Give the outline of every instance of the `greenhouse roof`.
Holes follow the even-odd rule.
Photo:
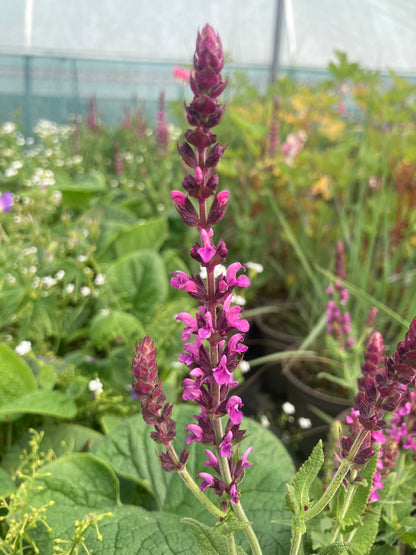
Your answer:
[[[150,3],[143,0],[123,0],[116,2],[109,0],[25,0],[2,0],[2,17],[0,21],[0,53],[43,53],[68,56],[150,60],[190,62],[194,46],[195,31],[208,21],[218,30],[230,60],[238,64],[270,64],[273,57],[273,46],[278,0],[243,1],[239,0],[183,0],[176,2],[169,0],[154,0]],[[358,62],[365,67],[384,70],[390,68],[403,73],[416,73],[416,3],[408,0],[293,0],[280,0],[284,9],[280,63],[286,66],[325,68],[336,50],[346,52],[351,60]]]

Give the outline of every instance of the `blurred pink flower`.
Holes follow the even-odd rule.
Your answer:
[[[178,66],[173,69],[173,75],[178,81],[186,83],[190,81],[191,70],[181,67]]]

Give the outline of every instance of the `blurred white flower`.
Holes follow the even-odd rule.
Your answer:
[[[99,395],[103,393],[103,385],[100,380],[99,378],[94,378],[96,379],[91,380],[88,385],[89,390],[93,392],[97,395]]]
[[[9,178],[14,176],[17,175],[18,171],[15,168],[11,167],[5,170],[4,174],[6,178]]]
[[[295,414],[296,410],[294,405],[291,403],[287,401],[288,402],[283,403],[282,408],[285,414],[290,415],[291,415]]]
[[[242,306],[243,306],[246,304],[246,300],[241,296],[236,294],[233,294],[232,298],[232,302],[237,305]]]
[[[103,285],[105,282],[105,277],[103,274],[99,273],[95,276],[94,280],[94,284],[98,286]]]
[[[216,266],[215,267],[214,272],[214,276],[217,277],[222,274],[225,275],[227,270],[225,266],[220,264]],[[200,269],[200,276],[202,279],[206,279],[207,275],[206,268],[201,266]]]
[[[249,261],[249,262],[246,263],[246,267],[251,270],[255,271],[257,273],[262,273],[264,270],[263,266],[261,264]]]
[[[15,347],[15,351],[18,355],[23,356],[31,351],[31,342],[29,341],[22,341],[20,344]]]
[[[65,276],[65,271],[62,269],[60,270],[56,273],[54,277],[55,277],[55,279],[59,281],[60,280]]]
[[[103,308],[105,309],[101,309],[99,313],[102,315],[106,316],[110,314],[110,310],[107,308]]]
[[[37,247],[35,246],[30,246],[32,247],[28,247],[23,250],[23,254],[24,256],[28,256],[32,254],[36,254],[37,252]]]
[[[48,288],[52,287],[53,286],[57,283],[57,280],[51,276],[45,276],[41,278],[41,282]]]
[[[87,256],[85,255],[79,255],[77,258],[78,261],[81,262],[85,262],[87,260]]]
[[[80,290],[80,294],[85,297],[90,295],[91,293],[91,289],[87,286],[82,286]]]
[[[305,417],[300,417],[298,420],[299,425],[303,430],[309,429],[312,427],[312,423],[310,419]]]
[[[250,370],[250,365],[248,361],[244,360],[242,360],[241,362],[240,360],[239,367],[240,369],[243,374],[248,373]]]
[[[67,294],[70,294],[74,291],[75,287],[73,283],[69,283],[66,287],[66,289],[65,289]]]
[[[269,428],[270,426],[270,422],[266,416],[264,415],[262,415],[260,421],[261,425],[266,428]]]
[[[16,128],[15,124],[13,122],[7,121],[0,127],[0,130],[2,134],[10,134],[14,132]]]

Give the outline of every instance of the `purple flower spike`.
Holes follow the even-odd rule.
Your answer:
[[[217,191],[219,179],[215,169],[225,151],[211,129],[221,121],[224,110],[217,99],[228,83],[221,76],[224,60],[221,41],[209,24],[198,33],[193,72],[190,77],[190,85],[194,95],[192,102],[185,107],[187,120],[192,128],[185,131],[185,140],[178,148],[178,152],[190,170],[181,183],[185,192],[174,189],[171,193],[171,198],[181,219],[184,223],[197,229],[199,236],[190,250],[190,256],[200,264],[201,272],[197,275],[189,275],[181,270],[171,273],[171,286],[185,292],[199,303],[196,316],[183,311],[175,318],[184,324],[182,335],[184,349],[178,360],[189,368],[189,374],[183,381],[183,400],[196,403],[200,411],[193,416],[196,422],[186,426],[186,444],[200,443],[214,447],[213,452],[206,450],[207,458],[206,464],[220,477],[205,473],[198,474],[202,481],[200,489],[212,488],[220,497],[221,510],[226,511],[228,503],[235,504],[239,502],[238,484],[242,481],[245,468],[251,465],[247,458],[251,448],[240,458],[238,449],[232,450],[245,438],[245,431],[240,428],[243,416],[241,399],[229,391],[238,383],[234,379],[234,373],[247,349],[244,343],[244,334],[249,328],[248,321],[241,318],[242,307],[231,305],[235,287],[247,287],[251,283],[244,273],[245,269],[238,261],[223,269],[218,266],[225,264],[228,251],[225,243],[221,238],[215,242],[213,227],[225,217],[231,194],[227,190]],[[160,421],[171,416],[158,383],[153,358],[143,371],[135,362],[134,376],[140,385],[133,390],[145,405],[143,415],[156,429],[152,436],[158,442],[168,441],[170,429],[161,428]],[[163,467],[169,471],[175,468],[169,443],[166,455],[161,458]]]
[[[152,439],[156,442],[164,445],[168,448],[167,452],[160,455],[160,458],[163,468],[168,471],[177,471],[185,464],[188,455],[186,451],[183,451],[179,461],[174,461],[170,455],[169,448],[176,435],[176,422],[171,418],[172,412],[172,405],[165,403],[166,399],[161,387],[161,383],[158,377],[158,369],[156,361],[156,352],[153,341],[147,335],[136,347],[132,363],[133,385],[133,393],[141,402],[143,418],[147,424],[154,426],[155,430],[150,434]]]
[[[159,99],[159,107],[157,117],[155,133],[157,146],[161,154],[166,155],[168,150],[169,142],[169,137],[168,124],[165,107],[165,92],[161,91]]]
[[[1,195],[0,198],[0,213],[6,213],[12,210],[13,206],[13,195],[11,192],[7,191]]]

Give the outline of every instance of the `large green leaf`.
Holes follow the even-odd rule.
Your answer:
[[[15,485],[9,473],[4,469],[0,467],[0,497],[6,497],[10,495],[14,490],[15,489]]]
[[[102,434],[88,427],[70,423],[63,423],[56,425],[50,425],[42,428],[44,434],[39,447],[42,452],[46,453],[51,449],[57,457],[80,451],[89,450],[93,448],[94,444],[99,442],[102,438]],[[21,453],[25,449],[29,452],[28,445],[32,435],[29,431],[20,437],[6,453],[3,458],[2,463],[2,467],[10,473],[16,469],[20,462]]]
[[[9,421],[19,416],[17,411],[3,411],[3,408],[14,404],[18,398],[28,393],[37,389],[36,381],[30,368],[25,361],[6,344],[0,344],[0,421]]]
[[[281,522],[290,521],[290,514],[284,505],[285,483],[292,480],[294,473],[292,461],[280,441],[272,434],[257,423],[249,419],[244,419],[243,426],[251,436],[246,446],[253,445],[250,461],[254,464],[247,470],[245,479],[241,485],[242,503],[249,519],[254,520],[254,528],[259,537],[264,553],[287,555],[289,550],[290,528],[282,525],[272,524],[272,519]],[[156,456],[157,445],[148,437],[151,430],[140,417],[134,417],[125,421],[112,431],[98,446],[96,454],[110,464],[117,473],[136,481],[153,493],[160,507],[164,510],[182,517],[191,517],[211,526],[216,521],[202,506],[184,485],[178,474],[163,472]],[[194,421],[192,417],[195,412],[195,407],[180,405],[175,407],[173,416],[177,423],[177,431],[176,448],[179,453],[185,445],[185,426]],[[204,465],[206,458],[203,446],[194,444],[187,468],[193,477],[205,469]],[[248,545],[241,532],[238,532],[238,543],[248,550]],[[209,490],[208,495],[215,499]]]
[[[106,314],[101,313],[96,315],[91,322],[90,333],[90,337],[94,345],[100,348],[108,347],[111,341],[121,338],[125,343],[134,345],[134,341],[144,336],[144,332],[141,322],[134,316],[125,312],[119,311],[111,311]]]
[[[189,555],[198,553],[197,547],[190,531],[179,520],[177,516],[167,513],[157,512],[149,512],[137,506],[125,505],[111,509],[112,517],[104,519],[99,525],[99,530],[102,535],[102,541],[98,540],[95,530],[91,528],[85,536],[86,543],[91,554],[100,555],[118,554],[123,555],[142,555],[146,554],[169,555]]]
[[[75,521],[89,522],[99,517],[98,527],[100,538],[94,525],[83,534],[84,541],[90,553],[105,555],[119,553],[125,555],[137,555],[145,553],[155,553],[163,555],[196,553],[196,546],[191,534],[176,516],[158,512],[150,513],[137,506],[120,506],[118,482],[110,466],[89,454],[73,454],[46,465],[41,469],[40,476],[35,480],[29,505],[36,507],[42,506],[52,500],[54,504],[47,509],[47,523],[53,530],[49,533],[42,524],[29,533],[43,555],[53,555],[55,541],[58,537],[69,549],[75,533]]]
[[[105,191],[105,177],[98,172],[93,172],[88,175],[76,180],[71,180],[61,175],[58,179],[55,188],[61,192],[63,196],[63,201],[65,205],[80,209],[85,209],[86,204],[93,198]]]
[[[166,218],[154,218],[144,221],[140,221],[122,229],[115,231],[111,236],[107,238],[106,244],[100,256],[101,261],[109,261],[114,260],[141,250],[150,249],[158,250],[167,238],[168,230],[168,224]]]
[[[142,321],[148,316],[152,314],[157,306],[165,301],[168,290],[168,277],[165,265],[161,257],[156,251],[150,250],[143,250],[124,257],[109,266],[106,273],[108,281],[118,298],[120,304],[124,309],[129,309]]]
[[[0,406],[0,420],[5,421],[16,415],[21,415],[25,413],[36,414],[41,414],[59,417],[60,418],[73,418],[77,412],[77,407],[73,400],[63,393],[58,391],[38,390],[26,394],[6,404]]]

